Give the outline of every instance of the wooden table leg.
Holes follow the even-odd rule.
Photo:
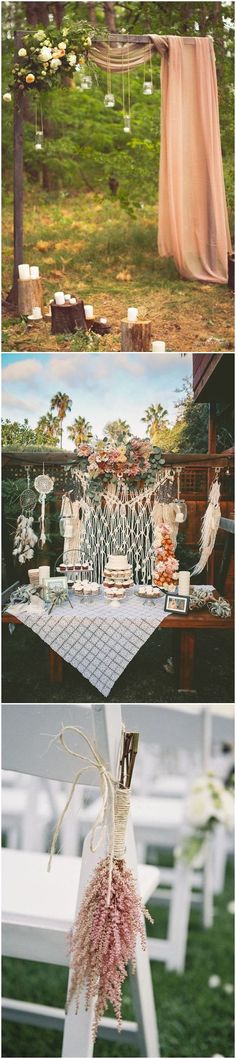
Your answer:
[[[49,646],[49,659],[50,681],[51,684],[61,684],[63,677],[63,661],[62,657],[58,654]]]
[[[194,663],[195,659],[195,629],[183,629],[179,631],[180,635],[179,652],[179,664],[178,687],[179,691],[189,692],[193,690]]]

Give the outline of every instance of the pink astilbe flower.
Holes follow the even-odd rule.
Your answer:
[[[121,992],[122,984],[127,974],[127,965],[130,960],[135,971],[135,951],[137,935],[140,935],[143,949],[146,944],[146,938],[143,920],[143,915],[152,922],[149,912],[143,907],[141,899],[137,891],[134,876],[124,861],[113,861],[110,904],[107,903],[109,872],[109,857],[100,862],[86,890],[79,913],[71,933],[72,977],[67,1005],[75,997],[77,1011],[81,990],[86,987],[86,1008],[96,996],[96,1002],[93,1031],[95,1040],[98,1025],[109,1001],[111,1002],[118,1022],[118,1029],[121,1030]]]

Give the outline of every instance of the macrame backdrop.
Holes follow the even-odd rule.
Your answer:
[[[82,500],[72,504],[63,498],[61,514],[65,520],[64,531],[64,545],[63,562],[89,561],[92,565],[93,579],[101,583],[103,579],[103,571],[110,554],[118,553],[126,555],[133,568],[135,583],[151,581],[153,561],[153,541],[155,526],[165,521],[169,528],[175,545],[178,527],[175,521],[175,505],[176,487],[169,473],[165,471],[158,476],[156,484],[130,496],[129,490],[125,484],[111,485],[101,492],[96,499],[90,500],[85,490],[85,475],[81,482],[83,494]],[[78,483],[80,482],[80,472],[75,472]]]
[[[162,93],[161,116],[161,144],[159,186],[159,218],[158,247],[160,255],[173,257],[180,273],[184,278],[210,282],[226,283],[228,278],[228,265],[227,256],[232,250],[227,213],[221,149],[217,83],[213,42],[207,37],[182,37],[150,35],[150,44],[126,44],[113,47],[105,43],[92,46],[89,53],[91,59],[103,69],[110,69],[111,73],[122,73],[133,69],[149,59],[150,49],[161,53],[161,83]]]

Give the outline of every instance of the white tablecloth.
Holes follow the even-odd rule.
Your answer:
[[[33,604],[18,604],[14,606],[9,604],[8,613],[18,618],[66,661],[72,665],[106,697],[114,684],[130,662],[166,616],[164,609],[164,596],[156,599],[155,602],[143,600],[138,596],[137,591],[130,589],[124,599],[115,605],[107,602],[102,589],[98,596],[80,600],[71,595],[73,610],[67,602],[53,608],[51,615],[45,606],[42,611]]]

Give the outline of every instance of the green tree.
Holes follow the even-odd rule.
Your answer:
[[[16,421],[12,421],[8,418],[2,420],[2,448],[11,447],[17,449],[23,447],[35,445],[35,430],[30,426],[28,418],[24,419],[23,424]]]
[[[177,391],[181,395],[176,403],[177,413],[177,420],[176,427],[180,427],[180,432],[176,439],[175,447],[175,451],[202,453],[208,451],[208,432],[209,404],[205,403],[194,402],[193,398],[191,384],[185,380],[182,391]],[[233,427],[233,414],[232,410],[217,404],[217,438],[216,447],[218,452],[231,447],[233,443],[234,428]]]
[[[52,445],[57,446],[59,441],[60,435],[61,433],[60,424],[57,417],[53,417],[51,412],[48,413],[40,417],[37,425],[36,432],[36,437],[39,443],[42,444],[42,442],[47,445]]]
[[[86,417],[78,416],[74,421],[72,425],[68,427],[68,433],[76,448],[81,444],[85,442],[89,442],[93,435],[92,425],[84,418]]]
[[[163,427],[168,428],[169,425],[167,419],[167,411],[160,403],[156,404],[157,405],[152,404],[145,410],[145,414],[142,418],[142,422],[147,423],[146,429],[146,433],[149,435],[150,439],[154,445],[159,445],[159,439],[161,430],[163,430]]]
[[[115,445],[119,445],[123,442],[129,441],[128,440],[131,436],[131,432],[129,424],[125,420],[117,419],[118,420],[111,421],[106,424],[104,430],[105,437]]]
[[[50,408],[52,412],[55,408],[57,411],[57,417],[59,421],[60,427],[60,444],[62,449],[63,426],[63,422],[65,418],[67,413],[71,410],[72,405],[72,401],[68,394],[58,391],[52,398],[50,404]]]

